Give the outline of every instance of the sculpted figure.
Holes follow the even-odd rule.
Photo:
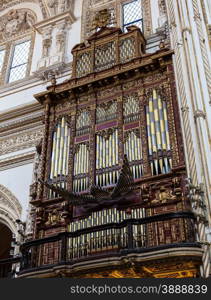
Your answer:
[[[57,1],[59,0],[47,0],[47,4],[51,15],[55,15],[56,13],[57,3],[58,5]]]
[[[157,203],[165,203],[169,201],[167,200],[172,200],[176,199],[176,196],[172,195],[172,191],[169,190],[162,186],[160,189],[160,191],[156,192],[155,197],[156,198],[152,200],[152,203],[156,204]]]

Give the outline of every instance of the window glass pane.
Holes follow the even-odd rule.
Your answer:
[[[126,4],[123,6],[124,10],[124,24],[127,24],[133,22],[142,18],[141,2],[140,0],[136,0],[131,2],[127,4]]]
[[[9,82],[11,82],[22,79],[23,78],[26,76],[27,65],[29,56],[30,45],[31,41],[27,41],[16,45],[14,49],[13,56],[11,64],[9,78]]]
[[[9,82],[13,82],[14,81],[19,80],[25,77],[26,73],[27,64],[25,64],[20,66],[19,66],[11,69],[10,73]]]
[[[0,50],[0,72],[1,72],[3,65],[4,60],[5,50]]]
[[[125,27],[130,25],[133,24],[137,26],[142,29],[143,24],[142,21],[142,13],[141,0],[135,0],[123,5],[123,26],[125,30]]]
[[[30,45],[30,41],[29,41],[22,43],[15,46],[13,58],[12,63],[12,67],[14,67],[22,64],[27,63],[28,59]]]

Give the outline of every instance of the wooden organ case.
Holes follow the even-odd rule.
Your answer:
[[[201,258],[201,246],[196,242],[195,221],[188,198],[188,191],[186,187],[186,172],[172,60],[173,51],[161,46],[159,51],[150,54],[145,52],[146,41],[140,30],[135,26],[129,26],[127,33],[122,33],[121,28],[103,27],[85,42],[73,47],[72,78],[60,84],[52,83],[45,92],[34,96],[44,107],[45,117],[38,179],[31,187],[32,203],[35,207],[33,239],[23,245],[23,260],[20,276],[51,277],[60,276],[77,277],[197,277]]]

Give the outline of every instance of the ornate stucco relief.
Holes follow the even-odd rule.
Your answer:
[[[6,138],[0,140],[0,155],[3,155],[12,152],[35,146],[37,142],[41,139],[43,135],[43,130],[41,129],[36,130],[38,131],[33,131],[25,132],[9,137],[9,136]]]
[[[12,9],[5,15],[0,18],[0,42],[10,39],[13,37],[15,38],[23,33],[24,32],[25,34],[28,30],[31,31],[31,27],[36,21],[36,15],[30,10],[26,9],[22,9],[18,10]]]
[[[25,2],[34,3],[38,3],[41,9],[41,11],[44,19],[45,18],[47,17],[47,14],[45,6],[43,4],[43,0],[2,0],[0,3],[0,12],[4,10],[5,9],[12,7],[15,5]]]
[[[74,0],[43,0],[44,5],[46,6],[48,11],[51,17],[52,16],[65,12],[69,9],[71,9],[74,3]]]

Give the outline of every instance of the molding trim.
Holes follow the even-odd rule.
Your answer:
[[[8,157],[8,158],[0,160],[0,171],[2,171],[13,168],[28,164],[33,163],[34,161],[35,155],[35,151],[30,151],[32,152],[29,152],[22,154]]]
[[[23,132],[20,133],[12,136],[8,136],[0,141],[0,155],[3,155],[8,153],[17,151],[32,147],[36,145],[40,140],[43,136],[43,130],[44,129],[40,128],[39,129],[31,131]]]

